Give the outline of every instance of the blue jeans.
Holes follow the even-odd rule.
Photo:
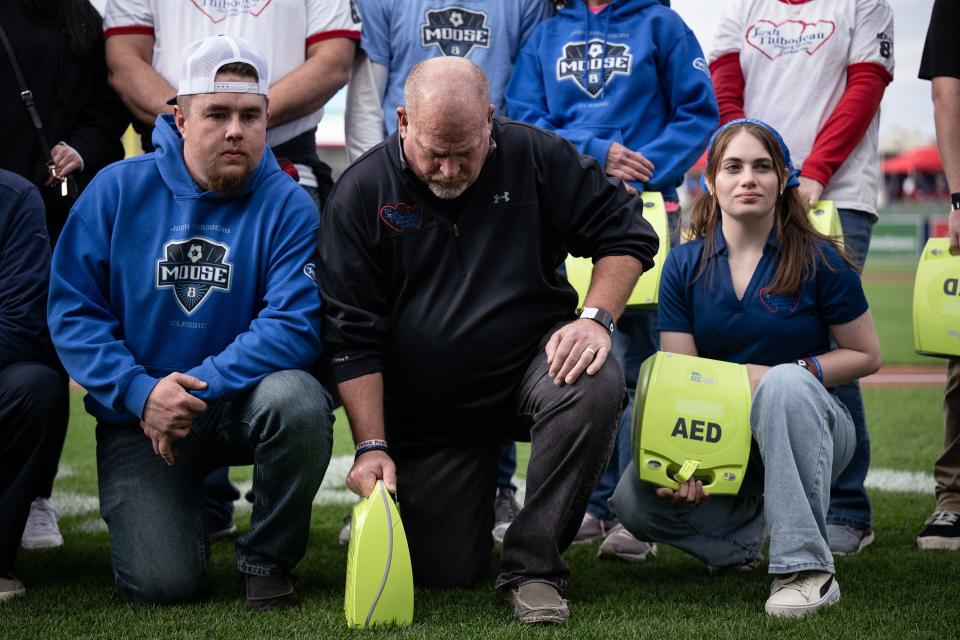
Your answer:
[[[716,495],[699,504],[677,503],[656,496],[654,485],[640,481],[633,462],[622,478],[611,501],[623,525],[638,539],[659,541],[676,547],[714,567],[742,565],[759,555],[767,531],[770,538],[769,573],[784,574],[805,570],[835,571],[826,533],[826,515],[830,492],[828,478],[836,478],[854,453],[855,435],[851,419],[843,404],[810,374],[792,363],[773,367],[762,379],[753,398],[750,417],[751,429],[763,463],[752,460],[739,495],[733,496]],[[763,477],[762,496],[746,487],[756,483],[758,473]]]
[[[497,485],[498,489],[509,489],[516,491],[517,487],[513,484],[512,479],[517,467],[516,446],[513,440],[506,439],[502,441],[499,458],[497,464]]]
[[[603,520],[614,520],[615,516],[607,503],[618,482],[632,460],[631,447],[632,416],[639,370],[644,360],[659,350],[660,344],[656,310],[627,309],[618,321],[613,337],[612,354],[619,363],[624,372],[629,402],[621,415],[615,448],[611,459],[588,503],[587,512]],[[671,247],[678,246],[680,237],[680,211],[668,215]]]
[[[870,465],[870,444],[862,396],[858,381],[852,381],[834,388],[834,393],[846,407],[852,417],[856,435],[856,448],[849,464],[831,486],[830,504],[827,519],[828,523],[852,526],[862,530],[872,525],[872,508],[864,483]],[[862,267],[867,257],[875,218],[866,212],[844,209],[839,210],[843,230],[845,246],[851,258]]]
[[[246,394],[230,399],[209,403],[207,411],[197,419],[187,437],[175,443],[176,463],[170,467],[154,453],[150,441],[139,427],[97,425],[97,456],[101,513],[108,526],[114,577],[123,595],[132,602],[169,603],[197,599],[209,560],[209,536],[204,523],[201,485],[208,470],[226,465],[254,464],[253,483],[256,496],[249,530],[236,540],[237,566],[241,573],[268,576],[287,575],[306,552],[312,503],[329,462],[332,445],[332,420],[329,394],[309,375],[301,371],[279,371],[266,377]]]

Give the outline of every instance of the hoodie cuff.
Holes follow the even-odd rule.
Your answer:
[[[159,381],[159,380],[146,374],[137,374],[128,384],[123,397],[123,403],[126,409],[132,414],[142,419],[146,401],[152,391]]]
[[[606,172],[606,162],[610,147],[614,140],[593,137],[587,141],[585,150],[586,154],[595,158],[601,166]]]
[[[183,373],[193,377],[207,383],[207,387],[201,390],[191,391],[190,394],[204,401],[216,400],[224,395],[222,389],[223,387],[221,378],[212,366],[207,366],[208,358],[203,363]]]

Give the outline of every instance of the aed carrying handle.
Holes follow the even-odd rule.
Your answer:
[[[686,459],[680,469],[675,475],[675,479],[681,484],[687,482],[694,474],[702,462],[698,460]]]

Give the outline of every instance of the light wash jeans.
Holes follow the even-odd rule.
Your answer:
[[[328,464],[332,447],[332,418],[329,393],[313,378],[303,371],[287,370],[268,375],[247,393],[228,400],[208,403],[208,410],[197,419],[187,437],[174,444],[176,463],[170,467],[153,451],[151,442],[138,426],[97,425],[97,456],[101,513],[108,527],[115,584],[129,601],[152,603],[170,603],[198,598],[209,559],[209,536],[203,520],[202,482],[210,468],[253,463],[253,484],[255,495],[250,529],[236,541],[237,565],[241,573],[272,576],[288,574],[306,552],[312,504]]]
[[[657,541],[675,546],[711,566],[720,567],[749,563],[761,551],[765,531],[770,535],[770,574],[785,574],[803,570],[835,571],[826,535],[826,516],[830,494],[830,479],[836,477],[852,457],[856,442],[853,423],[845,407],[808,372],[793,363],[773,367],[764,377],[756,390],[751,410],[751,427],[763,464],[752,464],[743,483],[746,485],[759,473],[763,475],[763,495],[753,495],[745,486],[737,496],[713,496],[697,505],[673,502],[656,497],[654,485],[639,481],[633,462],[620,481],[610,502],[621,522],[637,539]]]

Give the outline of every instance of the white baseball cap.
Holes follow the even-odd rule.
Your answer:
[[[238,93],[250,93],[268,96],[269,72],[265,57],[255,45],[243,39],[227,35],[216,35],[193,42],[183,52],[178,90],[178,96],[225,92]],[[218,70],[225,65],[237,62],[249,64],[256,70],[258,77],[257,82],[227,81],[215,81]],[[176,96],[167,103],[176,105]]]

